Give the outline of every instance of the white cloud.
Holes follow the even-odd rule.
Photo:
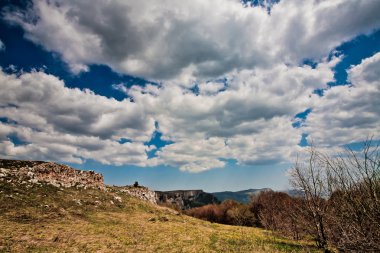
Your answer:
[[[305,58],[313,58],[319,60],[340,44],[360,34],[369,33],[380,26],[380,2],[376,0],[347,1],[343,0],[319,1],[283,0],[273,6],[269,15],[266,8],[244,8],[239,0],[196,0],[187,2],[172,0],[161,2],[151,0],[145,1],[108,1],[96,0],[79,1],[47,0],[39,1],[35,0],[33,7],[26,13],[7,13],[6,19],[23,27],[27,38],[51,51],[58,52],[69,65],[73,72],[85,71],[88,64],[107,64],[118,72],[131,74],[157,80],[174,79],[185,83],[194,78],[214,78],[235,70],[251,69],[258,66],[271,66],[282,62],[297,65]]]
[[[309,139],[313,139],[316,144],[327,146],[341,145],[353,142],[362,141],[367,136],[373,136],[377,139],[380,135],[380,70],[380,52],[373,56],[362,61],[361,64],[352,67],[349,71],[349,79],[353,85],[347,86],[336,86],[326,91],[324,96],[319,98],[312,111],[309,115],[306,122],[308,131],[310,135]]]
[[[248,134],[259,131],[257,129],[265,125],[267,120],[283,116],[291,118],[297,113],[310,107],[317,96],[312,94],[315,88],[326,88],[326,83],[333,80],[333,74],[330,63],[320,63],[315,70],[308,66],[298,67],[291,67],[284,65],[278,65],[269,70],[265,69],[258,69],[251,71],[244,71],[233,74],[228,77],[228,87],[223,91],[213,95],[203,94],[197,95],[180,87],[164,86],[153,94],[138,86],[134,86],[127,92],[138,103],[152,109],[151,113],[155,115],[160,124],[160,130],[167,136],[175,141],[189,136],[203,138],[214,137],[228,137],[241,134]]]
[[[198,86],[200,94],[205,95],[217,94],[220,91],[225,88],[225,84],[222,82],[205,82],[198,85]]]
[[[237,72],[228,76],[225,90],[217,93],[206,91],[196,95],[183,86],[158,86],[149,84],[144,87],[135,85],[128,89],[119,84],[114,87],[128,93],[134,101],[127,100],[119,101],[94,94],[89,90],[72,89],[65,87],[62,81],[51,75],[35,71],[30,73],[14,74],[0,73],[0,89],[7,92],[0,92],[1,117],[5,117],[18,123],[1,123],[0,140],[1,153],[9,157],[27,157],[31,159],[43,159],[80,162],[84,159],[93,159],[105,164],[132,164],[142,166],[165,164],[176,167],[183,171],[197,172],[225,166],[223,159],[235,159],[241,164],[258,164],[288,161],[292,155],[289,150],[297,146],[301,132],[291,126],[293,116],[312,105],[317,96],[311,93],[316,88],[325,88],[325,83],[333,79],[331,68],[335,62],[323,62],[314,69],[308,66],[294,67],[279,65],[269,70],[265,69]],[[148,159],[146,152],[155,148],[143,145],[151,138],[155,128],[155,122],[159,122],[159,129],[163,134],[163,138],[176,142],[159,150],[156,158]],[[19,146],[8,138],[13,135],[26,143]],[[121,144],[117,141],[122,137],[133,141]]]
[[[353,85],[328,88],[326,84],[334,80],[333,67],[342,59],[336,58],[327,61],[327,55],[340,44],[362,34],[367,34],[380,27],[380,2],[376,0],[338,0],[324,1],[284,0],[272,6],[269,15],[266,8],[244,8],[238,0],[151,1],[51,0],[34,1],[33,7],[26,12],[6,12],[5,19],[24,28],[27,38],[51,51],[58,52],[74,73],[88,70],[89,64],[104,64],[116,71],[159,81],[159,85],[148,84],[143,87],[136,85],[128,88],[122,84],[116,84],[111,87],[129,95],[133,100],[118,101],[97,95],[89,90],[69,89],[56,77],[40,72],[9,74],[0,71],[0,97],[1,117],[8,118],[18,123],[0,123],[0,152],[8,157],[59,160],[81,162],[85,159],[93,159],[105,164],[132,164],[140,166],[169,165],[190,172],[199,172],[225,166],[225,159],[234,159],[241,165],[271,164],[292,161],[296,152],[302,149],[298,145],[304,131],[319,145],[334,146],[361,139],[368,134],[379,134],[380,53],[349,69],[349,78]],[[157,151],[157,157],[148,160],[146,152],[156,148],[144,146],[155,130],[156,121],[163,139],[175,142]],[[313,109],[301,128],[293,128],[294,115],[309,108]],[[319,62],[315,68],[301,64],[306,57]],[[314,89],[326,89],[324,97],[313,94]],[[17,136],[24,144],[19,146],[10,136]],[[191,89],[197,83],[200,94],[195,94]],[[122,144],[117,141],[121,138],[133,140]]]
[[[9,117],[23,125],[40,130],[49,129],[69,134],[73,133],[91,136],[97,136],[101,138],[117,138],[124,137],[141,140],[147,140],[154,129],[154,121],[146,115],[142,106],[133,103],[128,100],[124,100],[120,102],[113,99],[108,99],[102,96],[96,95],[89,90],[70,89],[65,87],[63,82],[55,77],[41,72],[24,73],[19,76],[15,75],[7,75],[1,71],[0,80],[3,92],[0,95],[1,106],[5,106],[2,111],[3,116]],[[18,106],[6,107],[10,104]]]
[[[223,167],[224,163],[222,159],[233,159],[242,164],[262,164],[277,163],[291,160],[296,151],[302,132],[292,127],[292,119],[296,113],[305,110],[313,105],[318,96],[312,94],[315,88],[326,88],[326,83],[333,80],[333,73],[331,69],[337,62],[336,58],[329,62],[323,62],[314,69],[308,66],[294,67],[279,64],[271,69],[258,69],[251,71],[243,71],[232,74],[226,78],[228,84],[223,91],[216,93],[202,92],[204,83],[200,85],[201,94],[197,95],[185,88],[176,86],[163,86],[159,88],[134,86],[127,90],[128,94],[133,97],[136,103],[145,105],[159,123],[159,127],[164,137],[176,142],[163,148],[157,152],[157,162],[181,168],[181,170],[197,172],[213,168]]]
[[[88,90],[71,89],[64,86],[63,82],[55,77],[41,72],[24,73],[19,75],[0,72],[0,97],[1,117],[11,119],[12,124],[0,123],[1,154],[11,157],[27,157],[35,159],[44,159],[74,162],[80,162],[84,159],[93,159],[108,164],[122,164],[126,163],[145,166],[147,162],[147,156],[145,152],[150,150],[142,143],[149,140],[154,131],[154,119],[147,115],[143,107],[128,100],[119,101],[96,95]],[[23,145],[16,145],[7,137],[14,135],[27,144]],[[134,142],[121,144],[117,141],[121,138],[129,139]]]

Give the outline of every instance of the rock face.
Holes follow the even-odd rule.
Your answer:
[[[135,186],[125,186],[123,187],[118,187],[120,192],[122,192],[130,195],[145,201],[147,201],[153,204],[157,204],[156,199],[156,193],[153,191],[148,189],[148,188],[141,186],[133,187]]]
[[[102,175],[94,172],[95,171],[87,171],[77,170],[68,166],[59,164],[53,162],[31,161],[5,160],[0,158],[0,179],[11,181],[18,181],[22,183],[37,183],[44,182],[59,187],[76,187],[105,189],[105,187]]]
[[[215,204],[220,203],[218,199],[212,195],[201,190],[177,190],[175,191],[156,191],[157,202],[163,204],[168,204],[173,205],[183,210],[195,207],[197,207],[209,204]]]

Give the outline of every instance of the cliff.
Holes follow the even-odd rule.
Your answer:
[[[212,195],[201,190],[178,190],[174,191],[156,191],[156,195],[157,203],[162,204],[173,205],[178,208],[183,210],[195,207],[197,207],[209,204],[215,204],[220,203],[218,199]]]

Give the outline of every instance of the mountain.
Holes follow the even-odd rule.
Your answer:
[[[156,199],[159,204],[164,204],[178,208],[182,210],[188,209],[190,208],[203,206],[209,204],[219,204],[220,202],[213,194],[207,193],[202,190],[177,190],[173,191],[156,191]]]
[[[209,194],[211,194],[217,198],[218,200],[223,201],[227,199],[230,199],[235,200],[242,203],[249,203],[252,195],[253,196],[259,194],[260,192],[269,191],[273,191],[269,188],[264,188],[260,189],[251,189],[233,192],[232,191],[214,192]]]
[[[295,241],[279,237],[262,229],[250,227],[228,226],[204,221],[184,215],[172,209],[155,204],[154,192],[145,187],[125,186],[121,187],[111,186],[104,184],[102,175],[94,172],[77,170],[68,166],[47,162],[39,162],[8,160],[0,160],[0,252],[102,252],[106,253],[127,252],[259,252],[317,252],[315,248],[308,246],[311,242]]]
[[[287,190],[283,191],[283,192],[288,194],[289,196],[294,197],[304,197],[305,195],[305,193],[303,191],[294,189],[289,189],[291,190]]]

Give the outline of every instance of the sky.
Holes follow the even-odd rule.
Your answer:
[[[86,0],[2,0],[0,4],[0,157],[10,159],[45,160],[67,164],[79,169],[94,170],[103,174],[107,184],[126,185],[136,181],[155,190],[202,189],[208,192],[269,187],[276,190],[290,189],[288,172],[300,154],[304,153],[311,143],[322,150],[332,152],[363,141],[370,136],[376,140],[380,138],[380,0],[273,0],[269,1],[209,0],[178,1]]]

